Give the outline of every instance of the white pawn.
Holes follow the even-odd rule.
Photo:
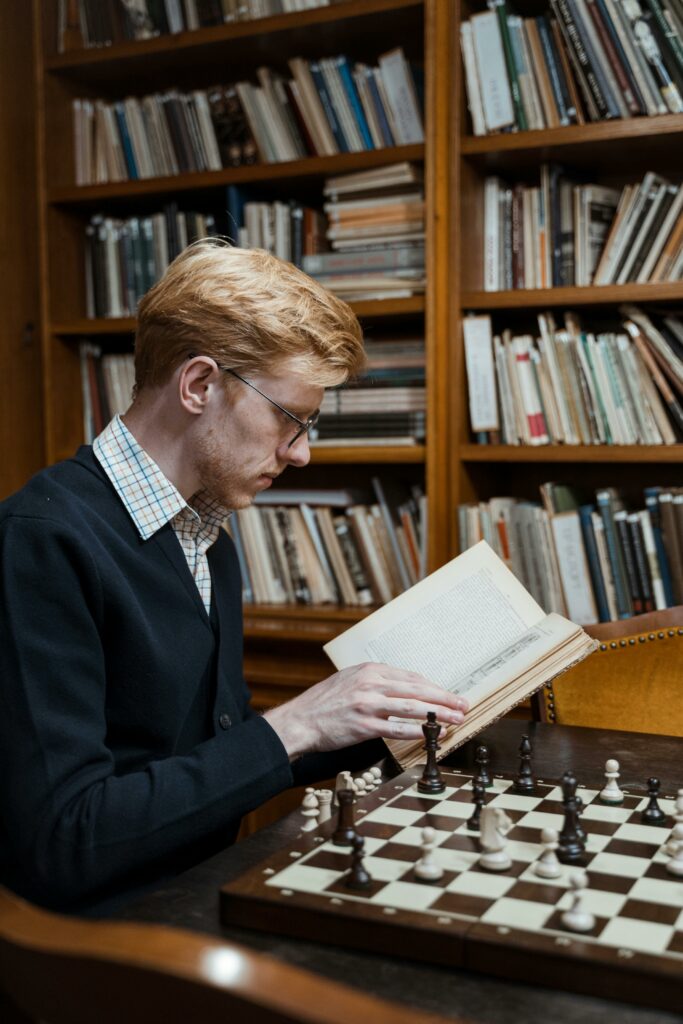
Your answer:
[[[555,829],[549,828],[544,828],[541,833],[541,839],[544,849],[540,856],[534,864],[533,869],[536,875],[548,879],[553,879],[559,877],[562,873],[562,868],[555,851],[559,848],[559,838],[558,833]]]
[[[484,851],[477,862],[483,869],[493,871],[506,871],[512,866],[512,861],[505,848],[507,842],[505,835],[512,827],[512,822],[502,808],[486,806],[482,808],[480,820],[480,845]]]
[[[369,770],[373,776],[375,780],[375,785],[379,786],[382,780],[382,769],[378,766],[372,766]]]
[[[366,786],[366,792],[372,792],[376,788],[376,784],[374,776],[369,770],[363,773],[362,777],[365,782]]]
[[[362,777],[357,777],[353,780],[356,792],[356,793],[359,798],[362,797],[366,794],[367,788],[365,779]]]
[[[677,876],[683,876],[683,823],[678,823],[673,827],[672,836],[667,846],[667,851],[672,855],[670,860],[666,864],[666,871]]]
[[[619,786],[617,780],[619,777],[619,762],[614,759],[610,759],[606,762],[605,769],[606,784],[599,794],[599,799],[603,802],[608,804],[617,805],[623,803],[624,795]]]
[[[570,885],[573,890],[571,907],[562,914],[562,923],[572,931],[585,932],[591,931],[595,925],[595,916],[584,909],[583,903],[588,881],[586,873],[581,870],[570,873],[569,880]]]
[[[319,789],[317,795],[319,804],[318,825],[331,818],[331,808],[333,793],[331,789]]]
[[[415,875],[422,880],[427,881],[438,881],[443,875],[443,869],[436,861],[434,857],[435,841],[435,830],[429,826],[422,829],[422,855],[415,865]]]
[[[319,801],[314,789],[311,786],[305,789],[305,795],[301,807],[301,813],[307,819],[302,826],[302,831],[310,831],[316,828],[318,824],[317,818],[319,807]]]

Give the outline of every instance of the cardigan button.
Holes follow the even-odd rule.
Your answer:
[[[231,719],[229,714],[222,712],[219,717],[219,724],[222,729],[227,730],[231,725]]]

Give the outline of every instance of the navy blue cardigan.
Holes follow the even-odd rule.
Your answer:
[[[102,913],[139,890],[161,882],[234,841],[242,816],[284,788],[369,764],[383,755],[381,743],[368,743],[337,754],[309,755],[292,766],[277,735],[251,708],[242,669],[242,620],[240,575],[234,546],[224,531],[208,553],[214,591],[212,613],[208,616],[170,523],[144,542],[90,448],[81,448],[75,457],[39,473],[17,494],[0,505],[0,881],[28,899],[59,910]]]

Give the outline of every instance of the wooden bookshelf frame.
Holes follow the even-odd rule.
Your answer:
[[[217,195],[229,184],[273,183],[279,196],[288,184],[319,187],[327,176],[405,161],[423,163],[425,171],[428,288],[424,297],[353,303],[359,317],[374,328],[400,323],[424,325],[427,355],[428,418],[427,443],[418,445],[313,447],[312,472],[347,475],[356,465],[366,479],[374,472],[401,474],[405,466],[410,479],[423,478],[429,495],[429,564],[436,568],[450,553],[450,493],[448,483],[450,360],[448,304],[450,226],[449,137],[451,95],[448,76],[437,72],[453,59],[447,0],[347,0],[331,6],[140,41],[56,54],[56,6],[49,0],[32,0],[38,30],[35,45],[41,270],[41,322],[46,455],[49,462],[70,456],[83,438],[78,341],[89,337],[106,346],[120,346],[135,330],[134,318],[86,320],[82,275],[85,222],[93,212],[145,209],[172,196]],[[111,98],[173,85],[176,72],[184,89],[197,68],[199,85],[207,85],[208,68],[223,63],[231,68],[225,79],[250,76],[272,53],[308,56],[348,52],[362,60],[404,42],[407,54],[423,45],[425,68],[425,144],[150,179],[85,186],[75,186],[70,103],[76,95]],[[253,607],[245,608],[245,666],[260,705],[289,695],[330,671],[320,645],[365,614],[360,609]],[[233,58],[240,70],[233,75]]]
[[[451,554],[459,550],[456,509],[463,502],[485,500],[499,493],[515,493],[530,497],[540,480],[565,479],[580,467],[582,477],[630,487],[659,483],[658,476],[671,480],[683,463],[683,444],[648,446],[593,445],[491,446],[472,444],[467,407],[467,385],[462,337],[462,319],[470,312],[494,312],[500,324],[507,309],[517,323],[527,314],[530,329],[535,327],[534,314],[545,309],[579,309],[585,321],[593,310],[615,309],[624,302],[647,306],[665,305],[683,309],[683,282],[538,289],[490,292],[483,291],[483,180],[487,174],[537,175],[539,163],[556,161],[595,174],[595,180],[614,182],[634,180],[648,168],[680,178],[680,154],[683,150],[683,113],[478,137],[472,136],[460,52],[451,63],[452,111],[451,132],[450,189],[453,197],[451,230],[449,323],[453,380],[450,455],[451,504],[450,537]],[[483,1],[469,4],[453,0],[452,36],[458,41],[460,21],[485,7]],[[517,0],[513,7],[522,15],[539,13],[532,0]]]

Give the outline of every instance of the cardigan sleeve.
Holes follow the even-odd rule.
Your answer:
[[[87,544],[73,527],[43,518],[11,515],[0,526],[0,879],[25,897],[56,909],[80,910],[181,870],[234,838],[241,816],[293,783],[288,757],[277,735],[261,716],[253,716],[210,738],[181,755],[152,760],[139,770],[118,774],[107,741],[107,667],[101,636],[104,594],[97,567]]]

